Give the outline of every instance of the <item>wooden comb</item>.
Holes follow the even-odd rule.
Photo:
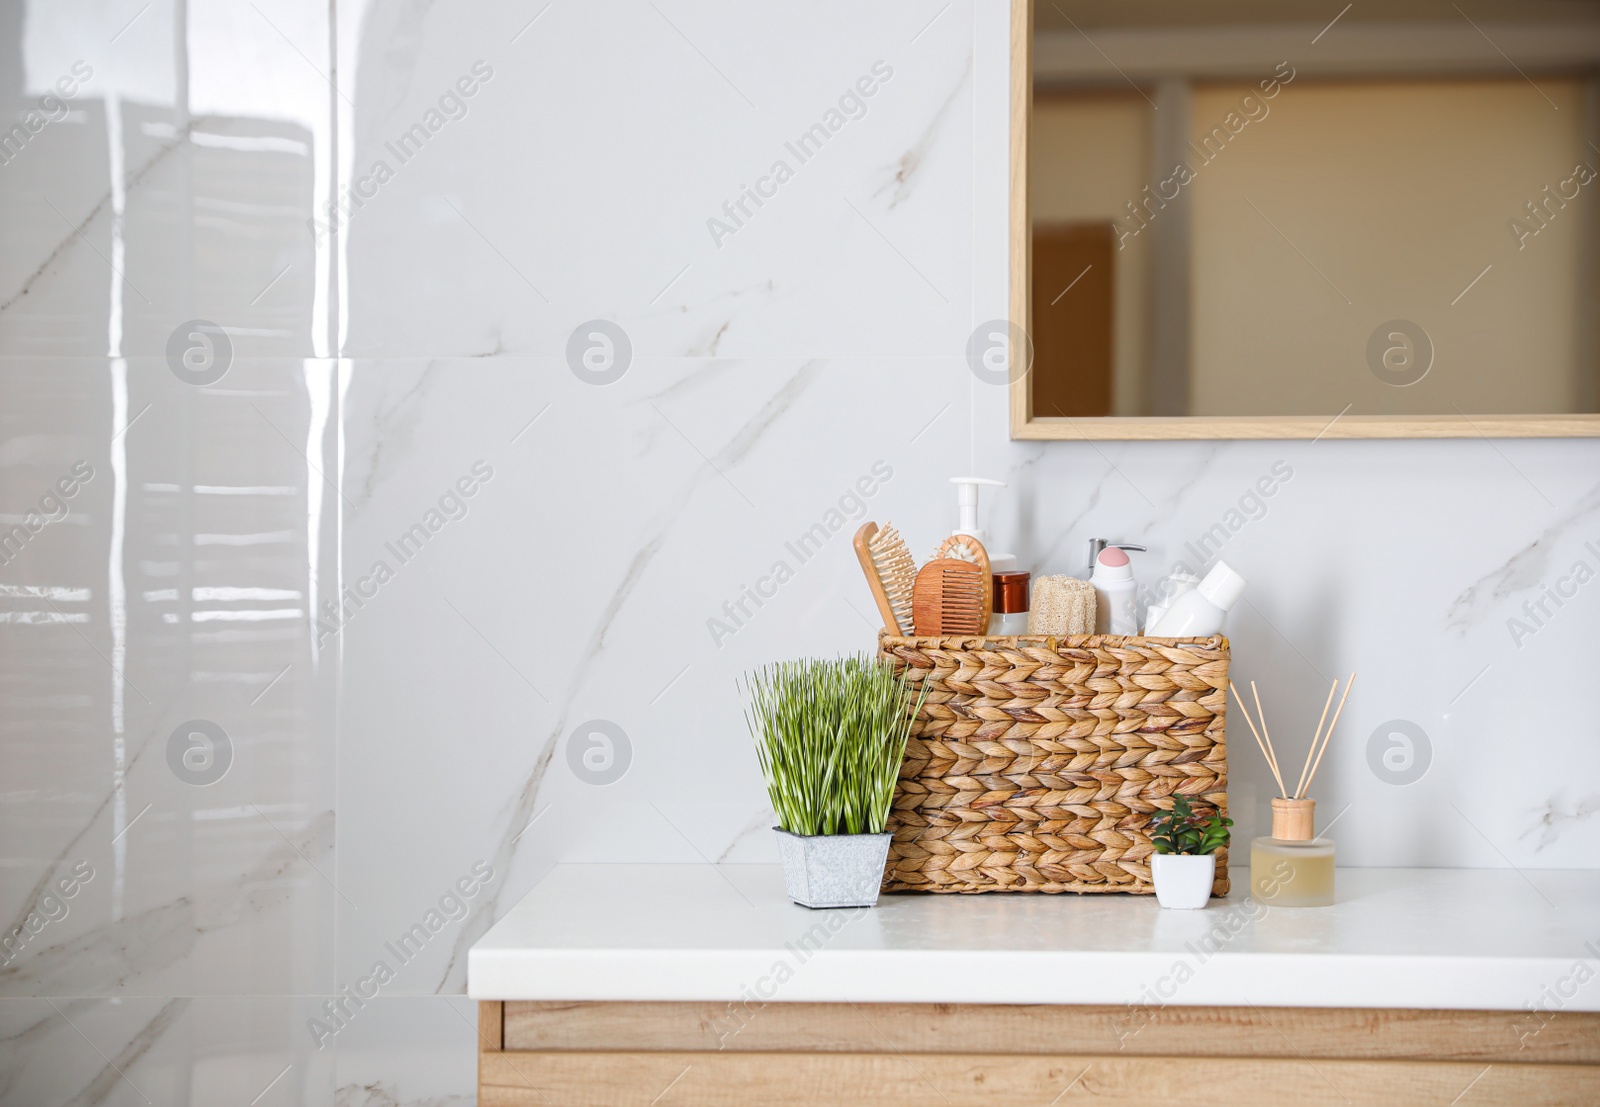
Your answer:
[[[981,569],[984,581],[991,583],[984,591],[981,629],[974,633],[987,634],[989,622],[993,613],[994,599],[992,583],[992,567],[985,547],[976,537],[963,534],[952,534],[941,543],[934,553],[933,560],[954,559],[972,563]]]
[[[913,620],[912,606],[916,569],[908,548],[891,524],[879,529],[876,523],[868,521],[860,528],[854,537],[853,544],[887,631],[892,635],[901,636],[911,632]]]
[[[986,634],[992,599],[992,583],[987,570],[971,562],[952,558],[931,560],[917,573],[913,595],[913,620],[916,636],[981,635]]]

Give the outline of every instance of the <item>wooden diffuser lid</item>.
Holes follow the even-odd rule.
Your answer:
[[[1276,797],[1271,799],[1272,821],[1272,838],[1289,841],[1309,841],[1314,839],[1314,815],[1315,801],[1310,799],[1288,799]]]

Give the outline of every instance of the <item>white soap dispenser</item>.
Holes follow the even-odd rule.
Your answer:
[[[972,477],[956,477],[949,480],[958,487],[959,526],[952,531],[952,535],[967,535],[975,538],[984,545],[989,557],[991,573],[1013,572],[1017,570],[1018,560],[1014,554],[994,551],[989,547],[985,531],[977,526],[977,513],[980,486],[1006,487],[1005,482],[986,478]]]

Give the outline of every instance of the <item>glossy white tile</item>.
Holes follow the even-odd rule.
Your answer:
[[[332,466],[333,377],[327,366],[299,361],[242,361],[206,391],[179,380],[164,359],[6,359],[4,563],[0,632],[8,656],[4,737],[10,877],[0,889],[8,931],[35,917],[62,912],[0,967],[0,988],[9,996],[284,994],[318,990],[331,981],[333,876],[333,670],[314,650],[309,613],[319,585],[335,573],[336,494],[317,473]],[[83,885],[66,898],[59,885],[81,871]]]
[[[242,356],[327,354],[331,245],[315,239],[310,218],[332,186],[332,88],[326,10],[305,0],[271,7],[158,4],[129,7],[37,3],[12,5],[21,34],[7,40],[5,106],[23,121],[0,152],[0,231],[8,245],[0,254],[0,355],[160,356],[183,323],[202,318],[225,328]]]
[[[334,1102],[334,1053],[316,1050],[303,1026],[313,1010],[308,1002],[284,997],[199,997],[108,999],[0,999],[0,1093],[7,1101],[49,1107],[146,1107],[153,1103],[198,1107],[203,1104],[235,1102],[307,1107]]]

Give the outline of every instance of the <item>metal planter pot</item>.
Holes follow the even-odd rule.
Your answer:
[[[774,826],[788,894],[793,902],[811,908],[869,907],[876,905],[886,866],[888,849],[892,837],[890,833],[870,834],[799,836]]]

